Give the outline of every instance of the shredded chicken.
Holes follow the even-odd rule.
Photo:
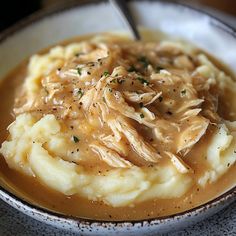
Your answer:
[[[127,168],[132,166],[132,164],[128,161],[121,157],[119,154],[112,150],[104,146],[97,144],[91,144],[90,146],[94,152],[97,152],[100,156],[101,160],[102,160],[108,164],[108,165],[112,167]]]
[[[190,168],[182,159],[198,142],[206,133],[209,123],[217,123],[221,121],[217,112],[219,95],[214,92],[216,83],[214,74],[209,74],[208,67],[213,65],[206,65],[206,59],[202,57],[197,58],[189,48],[185,48],[182,44],[173,42],[147,43],[142,42],[102,43],[91,41],[79,46],[77,51],[72,55],[70,48],[67,52],[62,48],[56,49],[64,53],[57,65],[53,64],[46,74],[38,74],[34,71],[35,77],[29,77],[24,87],[23,94],[31,94],[29,99],[25,99],[23,104],[19,104],[20,99],[16,100],[15,114],[27,112],[37,113],[54,113],[57,118],[65,121],[65,128],[69,127],[72,133],[82,137],[78,144],[82,146],[80,156],[95,155],[112,167],[123,167],[127,168],[135,164],[133,156],[141,160],[143,165],[148,165],[152,163],[157,163],[164,158],[169,158],[180,173],[190,173]],[[34,96],[28,85],[37,80],[37,86],[32,88],[40,88]],[[88,145],[91,150],[86,150]],[[55,67],[60,64],[60,68]]]
[[[194,109],[188,110],[185,112],[184,112],[182,116],[181,121],[183,121],[190,118],[191,117],[196,116],[200,113],[202,109],[200,108],[196,108]]]
[[[192,100],[184,102],[182,106],[175,112],[180,113],[192,108],[193,107],[199,106],[200,104],[204,102],[204,100],[202,99],[194,99],[196,100]]]
[[[111,121],[113,126],[122,133],[123,133],[136,153],[146,161],[151,162],[158,162],[158,161],[161,157],[155,150],[152,146],[145,142],[142,137],[138,134],[136,130],[129,125],[123,117],[120,116],[115,119],[116,120]]]
[[[106,147],[111,149],[115,151],[119,154],[123,156],[127,156],[128,155],[128,151],[124,142],[118,141],[120,142],[117,142],[115,136],[109,135],[107,136],[103,136],[99,137],[100,139]]]
[[[171,158],[171,161],[178,171],[183,174],[190,172],[194,172],[193,171],[181,158],[176,155],[173,155],[175,154],[169,152],[165,152],[166,155],[169,156],[170,160]]]
[[[91,106],[92,105],[96,90],[93,88],[89,90],[84,94],[85,95],[81,97],[80,101],[82,104],[84,110],[89,110]]]
[[[162,92],[157,93],[155,92],[149,92],[140,94],[136,92],[123,91],[125,92],[123,92],[125,99],[126,99],[131,102],[139,103],[143,103],[144,106],[151,104],[154,102],[161,96]]]
[[[189,118],[189,123],[191,124],[185,127],[187,128],[183,129],[183,130],[178,141],[177,152],[183,152],[186,154],[191,148],[194,144],[198,142],[200,138],[204,135],[209,124],[209,120],[208,120],[204,118],[195,116],[196,117],[193,117]]]
[[[151,128],[155,128],[155,124],[149,121],[144,117],[142,117],[142,113],[140,112],[136,112],[135,109],[127,104],[119,91],[117,91],[111,92],[107,87],[104,91],[104,96],[109,107],[115,110],[117,110],[122,114],[127,117],[128,117],[137,121],[141,124],[143,124]]]

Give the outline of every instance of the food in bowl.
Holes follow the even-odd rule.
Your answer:
[[[10,135],[3,131],[1,140],[6,139],[1,146],[0,152],[3,157],[1,161],[1,173],[17,193],[30,201],[42,206],[64,214],[87,218],[111,220],[137,220],[169,215],[195,207],[214,198],[235,184],[236,136],[236,105],[235,101],[236,84],[231,73],[223,66],[204,52],[185,42],[169,40],[138,42],[117,34],[103,34],[72,40],[32,56],[28,61],[21,64],[3,81],[0,89],[3,102],[0,106],[3,121],[0,130],[6,129],[6,123],[10,123],[10,108],[14,115],[14,120],[7,129]],[[8,86],[15,88],[9,91]],[[11,102],[14,96],[14,106]]]

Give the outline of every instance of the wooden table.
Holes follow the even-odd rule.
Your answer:
[[[227,13],[236,16],[236,0],[179,0],[179,2],[183,2],[186,4],[196,5],[204,8],[204,5]],[[46,8],[52,5],[63,3],[67,2],[67,0],[42,0],[42,6]]]
[[[196,1],[203,5],[209,6],[216,9],[220,10],[233,15],[236,16],[236,1],[234,0],[198,0]]]

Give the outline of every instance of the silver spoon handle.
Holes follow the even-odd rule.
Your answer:
[[[134,38],[134,39],[139,40],[141,39],[140,35],[138,31],[135,23],[131,15],[125,0],[109,0],[111,4],[119,14],[122,18],[127,26],[131,32]]]

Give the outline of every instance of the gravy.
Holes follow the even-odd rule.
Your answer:
[[[236,167],[234,164],[226,174],[221,177],[216,183],[206,185],[205,188],[200,188],[195,183],[188,192],[179,198],[169,200],[157,199],[136,204],[134,207],[118,207],[114,208],[101,202],[94,201],[90,201],[77,195],[68,197],[47,187],[42,184],[35,178],[28,177],[9,168],[5,162],[4,158],[0,158],[0,181],[3,186],[18,196],[34,204],[53,211],[77,217],[92,219],[117,221],[122,220],[135,220],[146,219],[170,215],[188,210],[211,200],[228,190],[235,185],[236,179],[235,175]],[[6,128],[14,119],[12,112],[14,101],[14,97],[17,90],[22,83],[26,75],[26,71],[27,61],[22,63],[3,80],[0,85],[0,95],[1,99],[0,108],[1,119],[0,126],[0,144],[7,138]],[[205,168],[203,162],[205,157],[206,147],[209,140],[214,129],[209,129],[208,133],[200,141],[191,151],[189,154],[184,157],[184,161],[194,169],[196,176],[200,175]],[[228,118],[228,106],[224,106],[226,109],[220,109],[222,116]],[[228,69],[216,60],[214,60],[221,69],[228,72]],[[71,41],[80,41],[82,39],[79,38]],[[221,100],[221,108],[225,102]],[[63,45],[67,44],[72,40],[63,43]],[[201,152],[201,158],[197,157]],[[196,158],[199,162],[196,164]]]

